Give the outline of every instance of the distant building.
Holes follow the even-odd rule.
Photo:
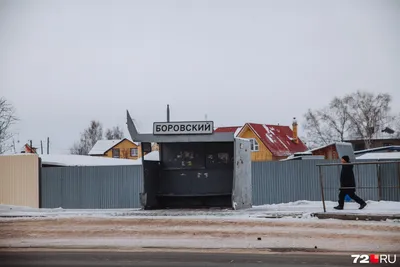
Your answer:
[[[334,160],[339,159],[343,156],[346,155],[350,157],[353,161],[355,159],[353,147],[352,147],[351,143],[338,142],[336,143],[332,143],[327,145],[312,149],[309,151],[315,156],[323,156],[324,158],[325,159],[330,160]]]
[[[370,149],[388,146],[399,146],[400,144],[400,136],[399,132],[392,129],[388,127],[375,134],[375,138],[371,140],[371,145]],[[366,149],[365,142],[363,139],[353,138],[355,139],[349,139],[344,141],[351,143],[353,146],[354,151],[364,150]]]
[[[304,143],[300,139],[297,134],[297,122],[294,120],[292,129],[288,126],[247,123],[242,127],[235,126],[227,127],[220,127],[215,130],[215,132],[231,132],[235,134],[235,136],[242,138],[250,139],[251,145],[251,157],[252,161],[275,161],[285,159],[289,156],[295,153],[307,151],[308,149]]]
[[[230,132],[235,133],[237,130],[242,128],[242,126],[229,126],[227,127],[219,127],[214,130],[214,132]]]
[[[122,139],[112,140],[100,140],[96,142],[96,143],[87,155],[94,156],[98,156],[114,158],[131,159],[137,159],[141,157],[140,143],[132,141],[126,138]]]
[[[36,147],[32,147],[28,144],[26,144],[22,147],[21,152],[22,153],[32,153],[37,154],[37,149]]]
[[[400,138],[393,138],[389,139],[387,138],[383,138],[381,139],[372,139],[371,142],[371,147],[369,148],[376,148],[388,146],[399,146],[400,144]],[[351,140],[347,140],[344,142],[348,142],[352,144],[353,146],[354,151],[364,150],[366,149],[365,142],[364,140],[357,139],[353,139]]]

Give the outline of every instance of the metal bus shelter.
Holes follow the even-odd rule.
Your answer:
[[[142,155],[151,151],[151,142],[158,143],[160,156],[159,161],[149,161],[142,156],[144,186],[141,195],[141,204],[144,209],[190,208],[222,208],[243,209],[252,207],[252,199],[250,141],[246,139],[235,138],[233,133],[224,133],[214,132],[213,122],[209,121],[183,122],[154,122],[152,134],[143,134],[138,132],[128,111],[127,114],[127,126],[132,139],[137,142],[141,142]]]

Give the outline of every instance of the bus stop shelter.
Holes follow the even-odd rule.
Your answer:
[[[159,161],[148,161],[142,156],[144,186],[141,195],[141,202],[144,209],[189,208],[226,208],[239,209],[250,208],[252,203],[251,167],[250,146],[250,140],[235,138],[233,133],[218,133],[214,132],[213,122],[209,121],[177,122],[154,122],[152,134],[143,134],[138,132],[128,111],[127,114],[127,126],[132,139],[137,142],[141,142],[142,155],[151,151],[151,143],[158,143],[160,156]]]

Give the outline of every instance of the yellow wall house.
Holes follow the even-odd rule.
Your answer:
[[[307,151],[308,149],[302,141],[297,137],[297,122],[293,121],[293,130],[288,126],[247,123],[242,127],[222,127],[215,130],[217,132],[234,132],[236,136],[241,138],[250,139],[252,152],[251,157],[252,161],[275,161],[285,159],[289,156],[295,153]]]
[[[90,156],[101,156],[113,158],[132,159],[137,159],[141,157],[141,152],[140,143],[136,142],[133,142],[125,137],[124,139],[110,140],[98,140],[89,153]]]

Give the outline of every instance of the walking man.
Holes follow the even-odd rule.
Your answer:
[[[353,170],[353,165],[351,164],[346,164],[344,163],[350,163],[350,159],[349,156],[344,156],[341,158],[341,162],[346,165],[342,165],[342,167],[340,179],[340,185],[339,202],[338,200],[339,205],[335,207],[334,208],[338,210],[342,210],[344,206],[345,195],[346,196],[347,195],[355,201],[360,205],[359,209],[362,209],[367,205],[365,201],[355,194],[355,178]]]

